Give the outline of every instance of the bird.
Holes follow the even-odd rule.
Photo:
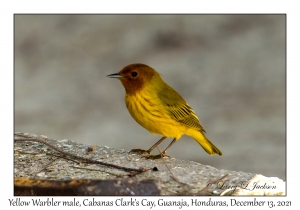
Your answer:
[[[176,141],[180,139],[182,135],[188,135],[198,142],[203,149],[210,155],[218,154],[222,157],[222,153],[205,135],[206,132],[201,124],[199,119],[193,110],[186,101],[182,98],[180,94],[174,90],[171,86],[164,82],[159,73],[153,68],[145,64],[139,63],[136,63],[125,66],[119,73],[110,74],[106,77],[113,78],[120,80],[125,89],[125,103],[129,112],[135,121],[151,133],[160,135],[163,137],[158,141],[148,150],[137,149],[133,149],[130,151],[142,154],[145,153],[150,156],[151,152],[161,143],[167,138],[173,138],[172,142],[167,147],[160,155],[166,156],[167,151]]]

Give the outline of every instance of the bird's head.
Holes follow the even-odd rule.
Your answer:
[[[127,94],[134,94],[142,90],[146,85],[150,83],[150,82],[154,76],[159,75],[154,69],[147,65],[138,63],[136,64],[131,64],[127,66],[126,66],[118,73],[107,75],[107,77],[119,79],[123,85],[125,89]]]

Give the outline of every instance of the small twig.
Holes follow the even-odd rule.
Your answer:
[[[51,153],[46,153],[46,155],[54,156],[55,157],[68,160],[73,162],[77,164],[79,164],[81,163],[77,161],[67,157],[63,156],[56,155]]]
[[[18,150],[14,150],[21,154],[28,154],[32,155],[45,154],[51,156],[53,156],[59,158],[68,160],[73,162],[77,164],[79,164],[81,163],[77,161],[64,156],[54,155],[56,154],[49,153],[45,152],[47,153],[35,152],[30,152]]]
[[[43,171],[47,168],[50,166],[48,165],[50,165],[58,159],[60,158],[55,158],[57,159],[52,160],[43,167],[42,169],[35,173],[33,177],[36,177],[38,173],[42,172]]]
[[[196,195],[208,195],[209,193],[207,190],[209,189],[211,184],[215,184],[219,182],[228,176],[228,174],[225,175],[221,177],[222,178],[217,179],[214,181],[210,180],[207,185],[207,186],[200,190]]]
[[[41,154],[43,153],[37,152],[30,152],[19,150],[13,150],[16,152],[21,154],[25,154],[36,155]]]
[[[166,163],[163,157],[164,157],[164,156],[161,151],[159,147],[157,146],[158,151],[159,151],[163,161],[167,169],[171,175],[169,176],[172,178],[180,185],[187,194],[192,195],[209,195],[209,192],[206,190],[208,190],[210,186],[209,183],[214,184],[219,182],[228,176],[228,174],[225,175],[220,178],[213,181],[214,180],[210,180],[207,185],[206,187],[205,187],[197,193],[190,193],[188,189],[183,185],[183,183],[178,180],[174,175]]]
[[[161,151],[157,145],[158,152],[159,151],[165,166],[166,166],[166,167],[170,174],[170,177],[180,185],[184,190],[184,192],[185,190],[187,194],[188,192],[188,191],[183,184],[183,183],[180,182],[174,175],[166,163],[163,157],[164,157]]]
[[[75,165],[71,166],[70,167],[74,168],[87,170],[94,171],[99,171],[110,174],[111,175],[118,176],[116,177],[123,176],[123,175],[114,174],[114,173],[99,169],[96,169],[84,167],[74,166]]]
[[[89,163],[98,164],[110,167],[115,168],[129,172],[136,172],[141,173],[146,171],[150,169],[141,168],[139,169],[131,168],[120,166],[113,164],[107,163],[100,161],[91,159],[75,154],[65,151],[54,145],[50,143],[44,139],[39,138],[29,137],[25,135],[21,134],[15,134],[15,136],[24,137],[22,138],[15,138],[14,141],[16,142],[29,141],[38,142],[44,144],[57,151],[63,154],[64,155],[69,156],[73,158],[79,159],[85,161]]]
[[[215,184],[221,181],[229,175],[227,174],[226,174],[220,178],[215,180],[216,181],[211,181],[212,184]]]

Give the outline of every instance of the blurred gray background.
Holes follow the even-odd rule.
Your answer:
[[[180,93],[195,111],[204,127],[210,140],[223,152],[223,156],[210,156],[190,137],[184,136],[172,146],[168,153],[172,157],[200,162],[221,169],[258,173],[268,176],[276,176],[286,180],[286,142],[285,109],[286,15],[281,15],[14,15],[15,47],[15,131],[42,134],[55,139],[69,139],[86,144],[101,145],[129,150],[136,148],[148,149],[161,137],[150,133],[132,119],[126,108],[124,101],[124,88],[118,80],[105,77],[106,75],[119,72],[126,65],[138,62],[148,64],[160,72],[164,80]],[[160,148],[164,149],[172,140],[167,138]]]

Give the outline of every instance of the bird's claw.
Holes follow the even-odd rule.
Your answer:
[[[142,155],[147,154],[145,155],[150,155],[149,151],[140,149],[132,149],[129,153],[129,154],[134,153],[136,153]]]
[[[160,153],[159,155],[152,155],[144,156],[141,158],[153,160],[164,158],[170,158],[170,157],[164,154],[163,157]]]
[[[141,157],[144,159],[151,159],[149,160],[161,159],[163,156],[163,158],[165,157],[169,158],[169,156],[164,153],[156,155],[150,155],[150,154],[149,150],[136,149],[132,149],[129,153],[129,154],[134,153],[141,155],[145,155]]]

